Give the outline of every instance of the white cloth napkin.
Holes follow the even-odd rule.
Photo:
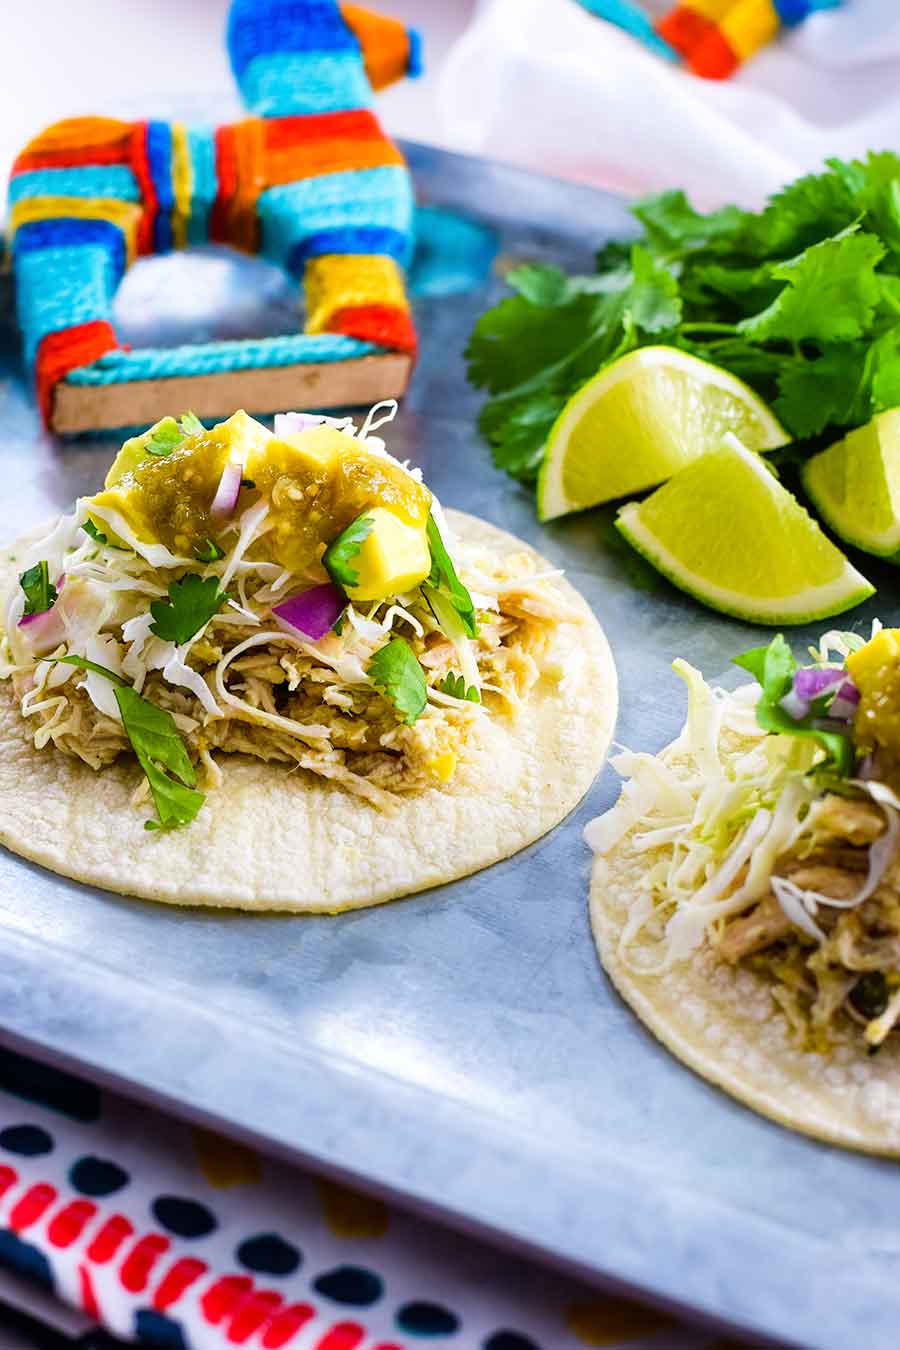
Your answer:
[[[441,76],[440,104],[447,138],[467,151],[631,193],[683,186],[698,206],[710,208],[731,200],[753,208],[786,181],[818,168],[827,156],[856,157],[871,149],[900,149],[900,8],[899,0],[848,0],[842,8],[820,14],[782,35],[725,82],[706,81],[657,57],[625,33],[591,15],[574,0],[489,0],[452,51]]]

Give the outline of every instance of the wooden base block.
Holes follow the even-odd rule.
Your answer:
[[[307,364],[118,383],[104,386],[77,385],[62,381],[54,389],[50,428],[59,435],[72,435],[87,431],[149,426],[167,414],[177,416],[190,409],[203,419],[226,417],[239,408],[258,415],[293,410],[325,410],[331,408],[371,405],[383,399],[401,397],[408,388],[414,360],[404,353],[389,353],[330,363]]]

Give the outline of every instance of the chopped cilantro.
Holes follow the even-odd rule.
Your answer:
[[[424,710],[427,699],[427,689],[424,672],[408,643],[403,638],[394,638],[374,654],[367,667],[367,672],[374,683],[394,705],[407,724],[414,723]]]
[[[338,617],[332,626],[332,630],[336,635],[341,636],[346,622],[347,609],[345,608]]]
[[[432,567],[427,584],[446,598],[456,611],[468,636],[475,637],[479,634],[474,605],[470,594],[457,575],[454,565],[445,547],[433,515],[429,514],[427,525],[427,534],[432,560]]]
[[[179,580],[171,583],[168,588],[168,600],[156,600],[151,603],[150,610],[154,620],[149,630],[160,638],[180,645],[186,642],[204,627],[223,604],[226,595],[219,588],[218,577],[201,578],[197,573],[188,573]]]
[[[204,434],[206,429],[201,421],[192,411],[188,411],[181,416],[180,425],[182,431],[186,437]]]
[[[481,700],[479,691],[474,685],[466,686],[465,680],[462,674],[455,674],[451,670],[436,687],[441,691],[455,698],[480,704]]]
[[[323,556],[323,564],[334,582],[345,589],[354,587],[359,581],[359,571],[351,565],[352,561],[358,554],[363,543],[374,527],[374,519],[369,515],[363,514],[353,521],[329,546]]]
[[[174,418],[166,417],[160,422],[146,438],[145,447],[149,454],[158,457],[166,457],[184,441],[185,435]]]
[[[100,531],[89,517],[83,522],[81,527],[87,535],[93,539],[99,544],[104,545],[108,545],[108,539],[106,535]]]
[[[826,759],[820,767],[841,777],[852,775],[855,765],[855,753],[850,726],[845,732],[822,726],[822,719],[826,717],[830,695],[812,700],[808,714],[803,719],[794,719],[780,704],[790,690],[798,667],[792,652],[782,634],[777,634],[767,646],[753,649],[734,659],[734,664],[748,671],[760,684],[762,692],[756,711],[757,724],[767,732],[814,739],[826,752]]]
[[[34,615],[42,613],[50,609],[57,599],[56,587],[50,582],[48,563],[45,558],[22,573],[18,579],[25,596],[24,615]]]
[[[119,675],[103,666],[76,655],[70,655],[56,660],[103,676],[115,685],[115,695],[126,735],[147,778],[159,820],[144,822],[147,830],[168,829],[191,823],[205,800],[204,794],[196,790],[196,772],[171,714],[143,698]]]
[[[204,562],[209,563],[219,560],[225,556],[224,552],[211,538],[207,538],[203,544],[194,548],[194,553],[197,559]]]

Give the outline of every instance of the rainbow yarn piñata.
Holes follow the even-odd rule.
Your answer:
[[[251,117],[215,128],[156,121],[126,122],[92,116],[59,122],[30,142],[15,161],[9,189],[11,248],[26,361],[34,368],[42,416],[51,427],[60,393],[128,384],[136,397],[135,421],[148,420],[147,400],[136,396],[145,382],[342,363],[389,353],[414,354],[416,342],[402,271],[411,253],[414,199],[407,166],[371,109],[372,91],[419,70],[419,38],[399,23],[337,0],[232,0],[227,41],[232,67]],[[112,322],[113,297],[124,271],[136,258],[210,241],[264,256],[304,284],[307,306],[306,331],[292,336],[131,351],[119,346]],[[242,402],[232,382],[222,413]],[[247,402],[263,413],[259,392]]]

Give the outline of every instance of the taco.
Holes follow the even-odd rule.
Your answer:
[[[792,1128],[841,1145],[900,1156],[900,631],[876,626],[870,641],[849,633],[829,632],[800,668],[782,636],[736,660],[758,681],[729,692],[707,686],[699,672],[680,660],[673,667],[688,685],[688,718],[678,739],[658,755],[622,753],[612,763],[626,780],[614,809],[587,826],[586,839],[594,850],[590,916],[602,963],[617,989],[656,1036],[686,1064],[748,1105]]]
[[[389,456],[369,417],[359,432],[351,422],[290,413],[276,420],[276,434],[240,412],[208,431],[195,417],[167,418],[124,444],[97,495],[3,552],[0,592],[0,841],[11,850],[76,880],[168,903],[329,912],[371,904],[452,880],[513,854],[559,822],[582,797],[603,762],[616,711],[615,673],[605,636],[582,598],[530,548],[482,521],[442,509],[416,471]]]

